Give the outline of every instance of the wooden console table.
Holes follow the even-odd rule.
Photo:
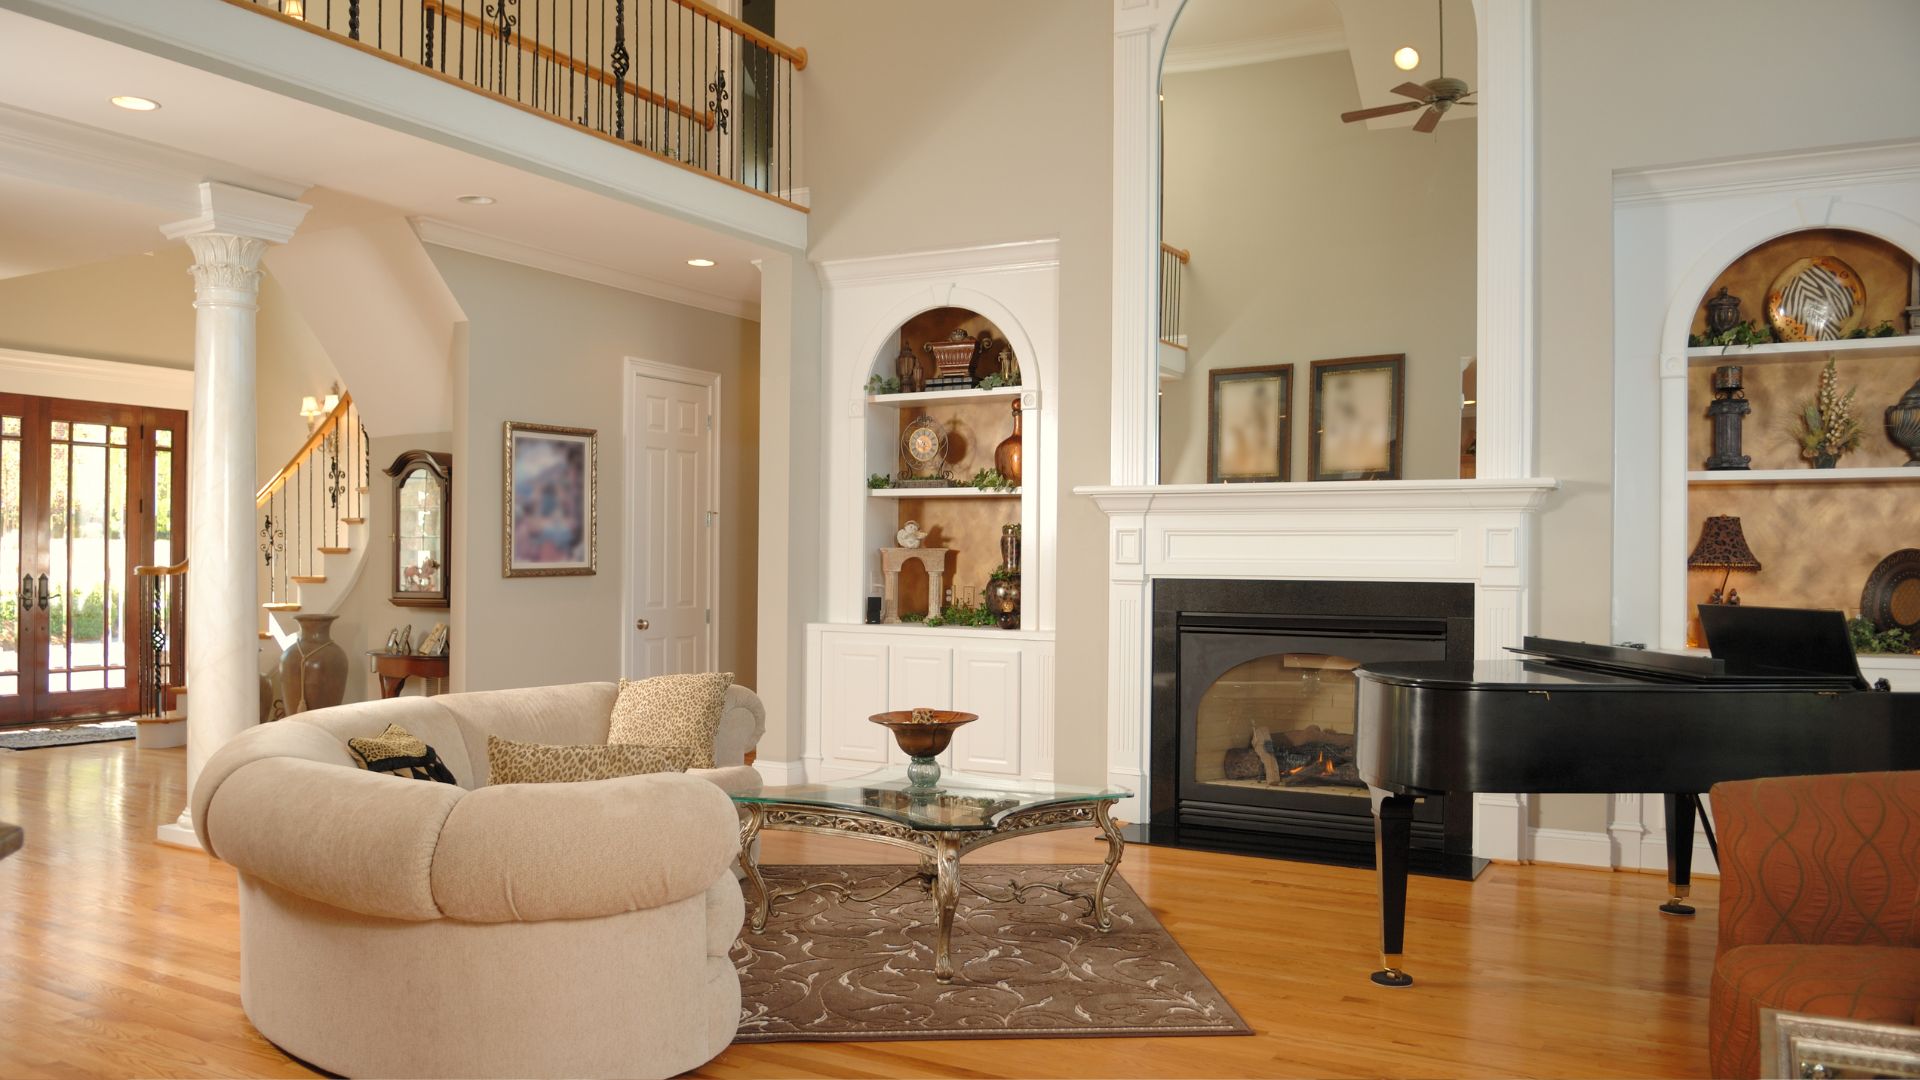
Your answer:
[[[449,673],[449,658],[443,655],[437,656],[389,653],[375,650],[367,652],[374,660],[374,666],[380,680],[382,699],[399,697],[408,677],[418,677],[436,680],[436,690],[442,689]]]

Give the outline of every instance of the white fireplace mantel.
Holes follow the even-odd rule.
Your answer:
[[[1110,725],[1107,744],[1108,781],[1141,793],[1150,789],[1151,588],[1154,578],[1294,580],[1445,581],[1471,583],[1475,593],[1475,655],[1489,658],[1520,642],[1532,623],[1532,564],[1538,513],[1558,484],[1550,478],[1220,485],[1091,486],[1075,488],[1109,515]],[[1484,858],[1520,859],[1527,848],[1527,796],[1479,795],[1475,815],[1475,853]],[[1122,808],[1130,820],[1146,820],[1148,808],[1136,798]]]

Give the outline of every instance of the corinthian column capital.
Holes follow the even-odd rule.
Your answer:
[[[269,243],[261,238],[218,232],[188,234],[184,238],[195,258],[190,270],[195,280],[197,303],[252,304],[256,303],[261,273],[259,266]]]

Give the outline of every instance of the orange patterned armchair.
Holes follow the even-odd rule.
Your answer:
[[[1920,857],[1920,771],[1775,778],[1715,785],[1711,804],[1719,829],[1721,878],[1718,951],[1710,989],[1709,1054],[1714,1077],[1755,1078],[1760,1070],[1759,1015],[1762,1008],[1906,1024],[1920,1022]]]

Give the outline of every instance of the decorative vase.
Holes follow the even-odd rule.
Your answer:
[[[1909,454],[1909,461],[1904,464],[1910,467],[1920,467],[1920,380],[1916,382],[1897,403],[1886,410],[1885,419],[1887,429],[1892,440]]]
[[[1738,325],[1742,320],[1740,314],[1741,299],[1730,295],[1728,288],[1722,287],[1714,297],[1706,302],[1706,324],[1709,335],[1718,336]]]
[[[1012,404],[1013,428],[1011,435],[999,444],[995,452],[995,468],[1011,485],[1020,486],[1022,471],[1022,421],[1020,404],[1017,400]]]
[[[1020,527],[1016,524],[1003,525],[1001,540],[1003,564],[988,583],[985,592],[985,605],[989,613],[995,616],[997,624],[1004,629],[1018,629],[1021,587],[1020,576]]]
[[[1813,467],[1817,469],[1832,469],[1837,466],[1838,454],[1817,453],[1813,460]]]
[[[870,716],[870,721],[889,729],[901,750],[909,756],[907,793],[916,797],[940,793],[937,785],[942,772],[936,756],[945,751],[958,728],[979,718],[977,714],[917,707],[911,710],[886,712]]]
[[[350,663],[346,653],[331,637],[331,625],[339,616],[302,614],[293,616],[300,627],[299,636],[287,647],[280,661],[281,687],[288,714],[339,705],[343,698]]]

